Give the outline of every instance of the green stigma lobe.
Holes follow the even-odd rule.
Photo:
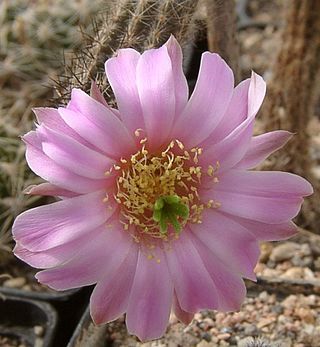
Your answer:
[[[154,205],[153,216],[154,220],[159,223],[160,231],[163,235],[167,233],[168,226],[169,222],[174,228],[176,233],[180,233],[182,228],[182,227],[178,219],[179,217],[185,221],[189,216],[189,209],[186,205],[182,203],[180,198],[176,195],[171,195],[169,196],[162,196],[157,199]]]

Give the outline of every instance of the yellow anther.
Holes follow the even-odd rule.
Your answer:
[[[144,138],[140,140],[140,144],[143,144],[147,142],[147,138]]]
[[[160,196],[172,196],[176,195],[180,198],[182,203],[188,207],[190,212],[188,218],[184,220],[178,216],[178,220],[182,227],[189,221],[193,223],[197,223],[201,222],[203,210],[212,205],[216,206],[213,201],[205,202],[201,202],[198,190],[203,172],[201,166],[193,165],[198,163],[198,156],[202,154],[202,148],[195,147],[189,151],[185,150],[183,143],[178,140],[174,140],[169,143],[165,150],[160,153],[153,155],[146,149],[147,137],[140,140],[141,148],[134,154],[127,158],[120,158],[121,165],[114,165],[113,169],[119,172],[116,180],[117,190],[114,196],[116,202],[120,205],[121,217],[124,227],[132,236],[137,243],[143,240],[148,240],[148,245],[155,247],[152,241],[155,238],[159,238],[166,242],[175,237],[175,233],[172,235],[160,231],[159,223],[153,219],[154,204]],[[135,135],[140,136],[141,129],[136,129]],[[212,166],[208,170],[213,177],[214,170]]]

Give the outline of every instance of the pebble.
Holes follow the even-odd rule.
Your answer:
[[[279,276],[283,278],[288,278],[292,279],[293,278],[302,279],[304,276],[304,269],[300,267],[292,267],[283,273],[283,274]]]
[[[267,326],[275,322],[276,320],[276,318],[274,317],[269,317],[265,318],[262,318],[257,324],[257,328],[259,329]]]
[[[252,324],[250,324],[246,326],[244,330],[244,333],[249,336],[258,336],[259,334],[259,330],[256,325]]]
[[[3,286],[6,287],[11,288],[15,288],[19,289],[23,287],[26,283],[26,279],[23,277],[15,277],[17,278],[12,278],[7,280],[3,282]]]
[[[213,345],[211,344],[205,340],[201,340],[196,346],[197,347],[210,347]]]
[[[270,255],[270,259],[273,261],[278,262],[292,258],[300,249],[300,245],[294,242],[287,242],[282,244],[281,244],[273,248]]]
[[[39,337],[43,336],[44,332],[44,328],[45,327],[41,326],[36,325],[35,327],[34,325],[34,331],[35,335]]]
[[[230,338],[231,334],[227,333],[222,333],[224,334],[218,334],[217,337],[219,340],[228,340]]]

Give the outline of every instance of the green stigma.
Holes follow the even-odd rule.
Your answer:
[[[182,226],[178,220],[178,216],[185,220],[189,217],[189,209],[186,205],[181,202],[181,198],[176,195],[171,195],[169,196],[162,196],[157,199],[154,205],[153,216],[154,220],[159,223],[160,231],[163,235],[167,233],[168,226],[169,222],[174,228],[176,233],[178,234],[181,232]]]

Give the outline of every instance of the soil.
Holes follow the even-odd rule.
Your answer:
[[[29,347],[25,344],[19,339],[13,337],[5,336],[1,336],[0,334],[0,347]]]
[[[11,288],[20,289],[28,291],[39,292],[56,292],[49,288],[37,282],[34,276],[37,271],[28,265],[18,259],[12,254],[8,253],[8,255],[5,259],[0,265],[0,274],[3,274],[0,278],[0,286]]]
[[[226,313],[206,311],[196,314],[194,319],[190,325],[186,326],[178,322],[174,316],[170,316],[170,322],[167,332],[164,337],[156,341],[144,343],[139,342],[136,338],[127,334],[123,318],[109,325],[105,347],[118,347],[122,346],[131,347],[195,347],[234,346],[245,347],[255,338],[270,344],[265,346],[294,347],[319,347],[320,335],[320,297],[313,295],[292,295],[281,298],[263,291],[257,297],[248,297],[245,301],[240,312]]]

